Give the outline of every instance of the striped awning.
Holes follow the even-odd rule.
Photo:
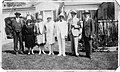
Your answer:
[[[21,11],[26,11],[35,10],[35,7],[26,7],[24,8],[7,8],[2,10],[2,12],[8,12]]]
[[[89,2],[91,3],[83,2],[66,2],[64,3],[65,7],[65,10],[71,10],[69,9],[80,10],[97,10],[99,6],[102,2]]]

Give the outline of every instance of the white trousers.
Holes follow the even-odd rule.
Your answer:
[[[58,41],[59,49],[59,54],[61,54],[65,55],[65,38],[62,38],[60,33],[57,37]]]
[[[76,56],[78,53],[78,37],[74,37],[74,38],[75,50]]]

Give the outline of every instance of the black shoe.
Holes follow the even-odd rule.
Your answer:
[[[91,60],[92,58],[90,55],[89,59]]]
[[[85,56],[91,60],[93,58],[90,56]]]
[[[76,54],[74,53],[72,53],[71,56],[76,56]]]
[[[74,55],[77,57],[79,57],[79,55]]]

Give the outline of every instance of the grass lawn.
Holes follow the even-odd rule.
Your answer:
[[[54,46],[54,49],[55,55],[50,55],[50,56],[46,54],[45,56],[44,54],[38,55],[38,49],[37,47],[33,48],[35,49],[35,53],[34,55],[30,55],[24,54],[25,55],[19,54],[17,57],[13,52],[13,43],[10,43],[3,45],[2,50],[2,68],[6,70],[10,70],[13,69],[11,70],[21,69],[26,70],[27,68],[27,70],[31,69],[36,70],[115,70],[118,66],[117,67],[118,63],[118,53],[117,51],[109,52],[93,52],[92,57],[94,58],[91,60],[85,57],[85,52],[79,52],[80,56],[79,57],[71,56],[70,42],[66,42],[66,52],[67,56],[65,57],[61,56],[57,56],[58,52],[58,47],[57,42]],[[46,53],[48,53],[48,49],[46,49]],[[27,48],[25,49],[27,50]],[[27,53],[27,51],[25,52]]]

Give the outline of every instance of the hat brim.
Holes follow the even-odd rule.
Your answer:
[[[22,15],[19,13],[15,13],[15,15]]]
[[[59,16],[59,17],[63,17],[64,18],[66,16],[60,15]]]
[[[88,12],[84,12],[86,13],[82,13],[85,14],[91,14]]]
[[[53,17],[47,17],[47,19],[51,19]]]
[[[72,14],[76,14],[78,13],[71,11],[73,12],[69,12]]]

